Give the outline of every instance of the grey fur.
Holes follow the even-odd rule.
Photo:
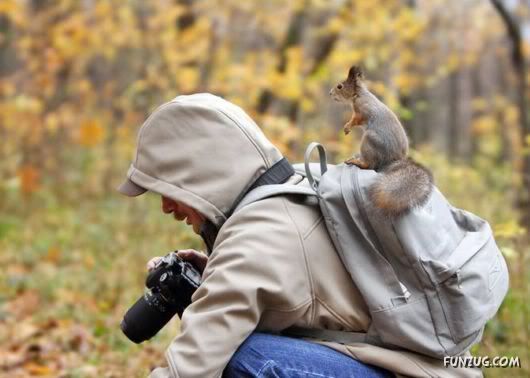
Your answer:
[[[399,217],[412,208],[424,204],[432,190],[433,181],[431,173],[426,168],[407,157],[409,144],[405,130],[396,115],[387,106],[368,90],[363,80],[363,75],[360,67],[354,66],[349,70],[347,79],[338,84],[329,92],[337,101],[351,102],[354,113],[344,127],[345,133],[349,133],[352,127],[362,126],[364,131],[361,142],[360,154],[345,162],[366,169],[370,169],[385,172],[370,189],[370,201],[386,216]]]

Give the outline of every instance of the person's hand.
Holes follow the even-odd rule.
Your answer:
[[[205,254],[195,250],[191,249],[178,250],[177,255],[184,260],[191,263],[198,271],[202,274],[208,260],[208,258]],[[154,269],[158,261],[163,257],[158,256],[153,258],[148,261],[147,266],[148,272]]]
[[[202,274],[204,270],[208,260],[208,256],[205,254],[196,250],[190,249],[186,249],[180,250],[176,254],[184,260],[189,262]]]

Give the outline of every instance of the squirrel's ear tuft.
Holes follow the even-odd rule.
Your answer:
[[[358,78],[362,78],[363,76],[363,74],[361,68],[358,66],[353,66],[349,69],[348,76],[348,80],[354,80]]]

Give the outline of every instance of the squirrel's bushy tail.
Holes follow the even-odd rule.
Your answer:
[[[398,217],[404,214],[414,207],[424,205],[432,191],[433,181],[432,175],[429,170],[418,163],[409,158],[393,162],[383,169],[380,176],[377,180],[369,189],[369,198],[372,203],[387,216]]]

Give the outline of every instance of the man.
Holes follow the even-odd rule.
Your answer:
[[[334,330],[365,331],[370,323],[370,316],[360,294],[333,247],[315,200],[283,195],[262,200],[249,205],[232,215],[233,209],[248,190],[262,183],[264,175],[277,181],[306,186],[306,180],[291,171],[279,151],[265,137],[257,126],[241,108],[208,93],[188,96],[180,96],[158,108],[146,121],[139,132],[136,157],[128,172],[128,178],[119,189],[124,195],[135,196],[150,190],[162,196],[162,210],[180,220],[186,219],[203,238],[210,252],[208,260],[193,250],[180,251],[181,256],[193,262],[200,269],[204,267],[202,283],[182,317],[181,332],[165,352],[169,367],[154,369],[151,377],[218,377],[222,375],[248,377],[299,377],[303,376],[346,377],[356,376],[377,377],[385,376],[386,371],[368,365],[374,365],[401,375],[424,377],[481,376],[480,371],[445,369],[440,361],[408,352],[391,350],[360,343],[349,345],[325,342],[326,347],[305,341],[271,335],[293,326]]]

